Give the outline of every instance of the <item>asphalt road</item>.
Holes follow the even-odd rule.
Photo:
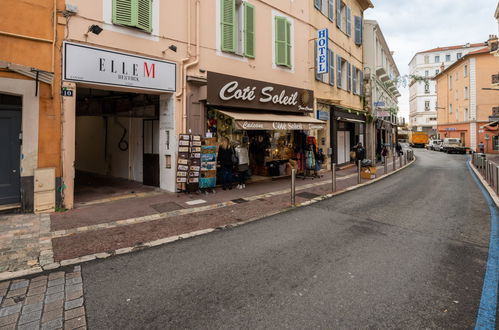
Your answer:
[[[467,169],[464,156],[417,150],[417,163],[382,181],[313,205],[271,217],[229,230],[220,231],[156,248],[82,265],[89,329],[95,329],[341,329],[378,329],[473,328],[481,295],[489,241],[489,212],[486,202]]]

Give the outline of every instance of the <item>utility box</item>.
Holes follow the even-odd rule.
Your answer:
[[[34,213],[52,212],[55,211],[55,168],[41,168],[39,169],[35,169],[34,176]]]
[[[361,178],[366,179],[372,179],[376,178],[377,167],[362,167],[361,170]]]

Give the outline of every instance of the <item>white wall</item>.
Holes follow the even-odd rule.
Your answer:
[[[105,152],[105,122],[104,117],[92,116],[78,116],[76,120],[76,156],[75,167],[77,170],[115,177],[123,178],[139,182],[143,182],[142,127],[142,118],[108,117],[107,148],[107,160],[104,154]],[[128,151],[123,151],[117,147],[123,134],[123,129],[118,122],[128,130],[125,139],[128,143]]]
[[[172,95],[166,94],[162,94],[160,98],[159,125],[159,149],[160,171],[160,188],[168,191],[175,192],[176,190],[176,165],[177,137],[177,133],[175,129],[175,118],[174,114],[175,110],[175,101]],[[171,168],[166,168],[166,157],[168,154],[171,158]]]

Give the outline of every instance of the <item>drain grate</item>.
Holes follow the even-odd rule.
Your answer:
[[[248,202],[247,200],[240,198],[231,200],[232,202],[237,203],[243,203]]]
[[[303,192],[295,194],[300,197],[308,199],[312,199],[316,197],[321,196],[319,195],[314,193],[306,192]]]
[[[151,205],[150,205],[153,209],[160,213],[163,213],[178,210],[184,208],[182,206],[174,202],[164,202],[166,203],[162,203]]]

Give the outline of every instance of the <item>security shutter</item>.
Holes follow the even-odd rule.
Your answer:
[[[152,0],[113,0],[113,19],[113,24],[117,24],[129,26],[138,28],[148,32],[152,32]]]
[[[352,90],[353,94],[357,94],[357,68],[354,66],[352,66]]]
[[[137,0],[137,27],[145,31],[150,32],[152,31],[152,1],[150,0]]]
[[[330,21],[333,21],[334,19],[334,0],[328,0],[328,17]]]
[[[286,66],[291,67],[291,53],[292,49],[291,40],[291,24],[287,19],[286,21]]]
[[[314,69],[315,73],[315,80],[322,81],[322,74],[319,74],[318,71],[318,50],[318,43],[316,39],[314,42],[314,53],[315,65]]]
[[[336,0],[336,24],[339,29],[341,29],[341,9],[342,1],[340,0]]]
[[[287,66],[287,42],[286,37],[287,23],[286,18],[277,16],[275,18],[275,57],[276,55],[275,61],[277,65],[282,65]]]
[[[334,86],[334,81],[335,73],[334,64],[335,60],[334,53],[330,48],[329,51],[329,58],[328,56],[329,62],[329,84],[333,86]]]
[[[222,51],[235,52],[236,46],[236,32],[235,19],[236,21],[235,12],[235,0],[221,0],[221,47]]]
[[[351,28],[352,30],[351,22],[351,8],[347,6],[346,9],[346,34],[349,36],[351,36]]]
[[[363,75],[363,71],[361,71],[360,74],[360,79],[361,85],[360,83],[361,87],[359,88],[361,88],[360,95],[362,95],[363,97],[364,93],[364,84]]]
[[[337,55],[337,87],[341,88],[342,86],[342,60],[341,56]]]
[[[351,65],[348,61],[347,63],[347,90],[350,91],[351,91]]]
[[[245,56],[253,58],[255,57],[255,30],[254,32],[255,26],[255,7],[247,2],[244,2],[244,31],[245,45],[244,43],[245,49]]]
[[[354,37],[356,46],[357,45],[362,45],[362,17],[358,16],[354,16],[355,35]]]

